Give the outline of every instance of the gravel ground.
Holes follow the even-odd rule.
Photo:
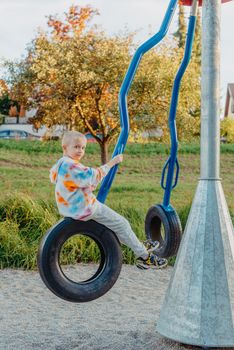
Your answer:
[[[156,332],[156,324],[172,270],[171,266],[161,271],[142,271],[133,266],[124,265],[117,283],[106,295],[92,302],[81,304],[70,303],[58,298],[46,288],[37,272],[7,269],[0,271],[0,350],[29,350],[33,349],[54,350],[166,350],[200,349],[196,347],[187,346],[165,339]],[[84,271],[90,267],[83,266]]]

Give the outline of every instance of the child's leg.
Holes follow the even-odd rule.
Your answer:
[[[128,220],[107,206],[101,203],[100,202],[98,207],[94,214],[92,215],[91,219],[96,221],[101,224],[102,224],[110,229],[115,232],[121,243],[123,243],[133,250],[133,251],[137,257],[141,257],[145,260],[149,255],[149,254],[145,246],[140,242],[135,234],[132,230]]]

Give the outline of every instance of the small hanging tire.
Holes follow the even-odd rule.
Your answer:
[[[80,221],[69,218],[65,218],[61,220],[48,231],[43,238],[38,253],[37,260],[40,276],[45,284],[54,294],[63,299],[72,302],[87,302],[98,298],[105,294],[115,283],[120,273],[122,265],[122,254],[120,244],[115,234],[108,228],[92,220],[86,221]],[[78,236],[87,239],[94,241],[100,252],[100,260],[96,271],[90,278],[77,282],[68,277],[64,271],[60,262],[60,257],[63,248],[68,240]],[[75,268],[79,272],[79,266]]]
[[[150,239],[154,241],[159,241],[160,245],[155,251],[155,252],[159,257],[168,258],[176,255],[178,251],[181,240],[182,234],[182,229],[180,220],[178,215],[175,210],[171,206],[169,211],[165,210],[162,205],[158,204],[151,207],[148,211],[145,220],[145,231],[147,239]]]

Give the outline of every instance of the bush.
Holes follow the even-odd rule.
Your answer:
[[[183,231],[184,231],[187,221],[191,207],[191,204],[186,206],[185,207],[178,211],[178,215],[179,215]]]
[[[20,195],[11,195],[6,197],[0,205],[0,220],[7,220],[15,223],[18,225],[20,234],[26,241],[30,243],[35,241],[42,237],[42,235],[49,227],[55,223],[57,219],[56,212],[51,212],[51,208],[45,203],[41,201],[37,202],[33,201],[30,197],[24,194]]]
[[[49,228],[51,226],[57,221],[58,217],[55,210],[52,205],[42,202],[36,202],[27,196],[18,194],[16,195],[7,196],[0,204],[0,220],[2,221],[0,224],[0,267],[20,267],[28,269],[36,268],[36,254],[39,244],[41,238]]]
[[[221,138],[226,139],[224,140],[228,143],[233,143],[234,141],[234,119],[230,117],[225,117],[221,122]]]
[[[0,268],[10,267],[17,268],[21,267],[26,269],[30,269],[36,267],[36,257],[37,245],[28,245],[25,239],[20,235],[20,231],[17,223],[7,220],[0,223]]]

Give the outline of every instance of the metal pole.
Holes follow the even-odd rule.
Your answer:
[[[166,337],[182,343],[200,346],[204,348],[213,347],[234,347],[234,231],[219,176],[220,150],[219,114],[220,88],[219,80],[220,68],[220,12],[221,0],[203,0],[202,63],[202,106],[201,129],[201,175],[194,198],[174,269],[157,324],[157,330]]]
[[[218,180],[220,176],[220,95],[220,34],[221,2],[220,0],[203,0],[202,33],[202,82],[201,86],[202,90],[202,96],[201,131],[201,179],[209,179]]]

